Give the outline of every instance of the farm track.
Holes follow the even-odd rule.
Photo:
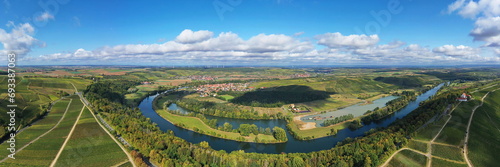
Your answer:
[[[16,149],[16,153],[20,152],[21,151],[25,148],[31,144],[35,142],[44,136],[49,133],[57,127],[62,121],[65,117],[67,112],[68,111],[70,106],[73,99],[70,99],[70,102],[69,102],[65,111],[63,115],[57,123],[50,129],[46,132],[39,136],[22,147],[17,150]],[[0,164],[1,163],[8,159],[10,157],[5,157],[4,159],[0,160]]]
[[[75,127],[76,127],[85,108],[85,106],[83,106],[78,116],[73,125],[71,130],[70,131],[63,144],[59,150],[56,156],[50,165],[50,167],[56,166],[55,165],[57,162],[68,141],[69,141],[74,131]]]

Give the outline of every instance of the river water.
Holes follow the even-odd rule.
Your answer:
[[[330,136],[312,140],[305,141],[297,140],[287,132],[288,142],[275,144],[265,144],[241,142],[217,138],[197,133],[192,131],[177,127],[161,117],[153,110],[152,103],[153,101],[158,95],[149,96],[142,101],[139,106],[142,114],[158,125],[162,131],[172,130],[176,136],[184,139],[189,142],[194,143],[198,143],[202,141],[207,141],[212,148],[216,150],[224,150],[227,152],[238,150],[243,150],[246,152],[269,153],[280,153],[284,152],[288,153],[295,152],[300,152],[304,153],[309,152],[329,149],[335,146],[339,142],[348,137],[354,138],[364,135],[365,132],[373,128],[386,127],[397,119],[400,119],[418,107],[420,102],[426,100],[437,92],[443,85],[442,83],[434,88],[418,96],[416,100],[410,103],[405,107],[399,111],[377,122],[366,125],[359,129],[353,131],[348,129],[339,130],[336,136]],[[282,120],[250,120],[234,119],[206,116],[206,117],[210,119],[216,118],[219,125],[227,121],[232,124],[233,128],[237,128],[241,123],[254,124],[260,127],[271,127],[278,126],[286,130],[286,121]],[[174,104],[168,107],[174,109],[181,109]],[[366,110],[358,112],[366,112]]]

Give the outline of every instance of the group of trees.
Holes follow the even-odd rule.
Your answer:
[[[194,99],[184,98],[175,102],[180,107],[193,111],[209,115],[222,117],[242,119],[278,119],[282,117],[281,114],[272,114],[274,115],[262,114],[262,115],[252,109],[250,110],[246,110],[236,105],[225,104],[206,101],[199,101]]]
[[[334,119],[325,120],[323,124],[324,127],[332,125],[349,120],[354,118],[354,115],[353,114],[349,114],[347,115],[343,115],[339,117],[335,117]]]
[[[384,162],[389,156],[393,152],[406,145],[408,141],[408,137],[414,135],[414,131],[421,126],[436,114],[442,112],[445,106],[450,103],[454,103],[456,98],[459,93],[452,93],[448,92],[442,93],[430,100],[424,102],[421,107],[412,112],[405,117],[396,121],[384,129],[379,130],[365,136],[352,139],[348,138],[338,144],[334,147],[326,150],[304,153],[263,154],[259,153],[246,153],[243,151],[235,151],[228,153],[222,150],[218,151],[211,149],[208,143],[193,144],[175,136],[171,131],[163,132],[154,124],[148,119],[142,115],[139,109],[133,109],[125,106],[109,98],[114,97],[104,95],[116,91],[108,88],[101,92],[85,91],[94,93],[105,98],[89,98],[95,109],[102,116],[115,128],[116,132],[124,138],[132,145],[131,149],[136,151],[135,157],[147,157],[152,162],[161,166],[377,166]],[[276,138],[281,139],[281,131],[276,128],[275,133]],[[87,94],[87,97],[96,95]]]
[[[404,107],[410,102],[416,100],[417,95],[412,91],[403,91],[403,92],[395,94],[393,95],[401,96],[398,98],[390,101],[386,103],[386,106],[382,108],[376,108],[372,111],[368,111],[364,114],[367,115],[361,118],[362,122],[367,123],[369,123],[373,121],[379,120],[399,110]]]
[[[305,102],[317,100],[321,100],[330,97],[328,92],[315,90],[307,86],[297,85],[293,85],[289,86],[285,86],[269,88],[266,88],[254,91],[244,93],[244,94],[237,96],[229,102],[243,105],[255,107],[266,107],[270,108],[275,107],[280,107],[286,104],[295,103]],[[233,95],[238,95],[237,93]]]

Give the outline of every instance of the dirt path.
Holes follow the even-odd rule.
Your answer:
[[[112,166],[113,167],[118,167],[130,161],[127,159],[125,160],[124,161]]]
[[[387,165],[395,155],[401,151],[406,149],[409,150],[419,153],[426,156],[427,158],[427,167],[430,167],[432,162],[432,158],[437,156],[432,156],[432,144],[434,144],[434,140],[436,139],[452,117],[451,115],[456,108],[462,103],[460,102],[447,114],[450,116],[447,120],[443,125],[439,131],[432,140],[428,142],[426,141],[424,142],[428,145],[427,149],[427,153],[423,153],[419,151],[409,148],[402,148],[397,151],[390,156],[381,166],[387,166]],[[439,158],[444,160],[448,160],[440,157]],[[449,160],[449,161],[453,162],[453,160]],[[438,143],[441,144],[445,144],[443,143]]]
[[[80,99],[84,105],[84,106],[88,108],[91,113],[96,121],[100,126],[115,142],[122,150],[127,156],[129,161],[133,166],[133,167],[137,167],[135,163],[133,158],[123,146],[108,130],[108,129],[103,126],[103,125],[98,119],[91,108],[90,108],[87,100],[83,97],[81,93],[79,93],[76,87],[73,83],[71,83],[73,86],[78,95],[79,95]]]
[[[63,115],[57,123],[50,129],[46,132],[39,136],[22,147],[16,150],[16,153],[20,152],[22,150],[31,144],[35,142],[44,136],[49,133],[59,125],[65,117],[66,114],[68,110],[73,99],[70,99],[70,102],[69,102],[65,111]],[[5,157],[4,159],[0,160],[0,164],[1,163],[8,159],[10,157]]]
[[[471,114],[470,118],[468,122],[466,133],[464,145],[464,152],[463,150],[464,157],[468,165],[469,166],[473,166],[473,165],[470,161],[467,155],[468,155],[468,142],[470,129],[470,125],[471,125],[474,114],[477,108],[481,107],[484,103],[484,99],[488,96],[488,94],[497,90],[499,89],[495,89],[495,90],[488,92],[481,98],[481,104],[474,107]]]
[[[75,127],[76,127],[81,116],[85,108],[85,106],[83,106],[75,122],[67,136],[63,144],[59,150],[56,156],[50,165],[50,167],[56,166],[54,165],[57,163],[58,159],[59,158],[67,143],[70,139],[74,131]]]

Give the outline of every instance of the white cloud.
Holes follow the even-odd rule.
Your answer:
[[[37,17],[36,16],[36,21],[48,21],[50,19],[54,20],[54,16],[51,14],[47,12],[44,12],[41,14]]]
[[[448,6],[448,13],[451,13],[456,12],[460,15],[465,18],[476,18],[476,17],[481,15],[485,17],[491,17],[500,15],[500,1],[498,0],[481,0],[477,1],[469,0],[468,3],[463,0],[458,0]]]
[[[401,41],[396,41],[385,44],[378,44],[378,35],[371,36],[357,35],[343,36],[338,33],[328,33],[316,36],[318,41],[323,40],[328,41],[331,46],[319,50],[315,48],[311,41],[303,41],[293,37],[281,34],[259,34],[244,40],[235,33],[229,32],[224,32],[208,38],[198,38],[191,43],[182,43],[175,40],[152,44],[138,44],[120,45],[104,47],[90,51],[81,48],[69,53],[60,53],[44,55],[29,61],[60,62],[78,64],[82,62],[93,64],[113,63],[118,64],[135,64],[140,63],[149,64],[153,63],[161,65],[170,64],[217,64],[262,65],[309,65],[314,64],[321,65],[344,64],[363,64],[380,65],[387,64],[412,65],[466,63],[482,62],[491,63],[500,62],[499,58],[486,58],[478,56],[479,49],[466,46],[460,46],[446,45],[433,50],[414,44],[407,44]],[[339,38],[332,39],[332,35]],[[204,34],[213,34],[208,31]]]
[[[473,48],[468,46],[460,45],[456,46],[452,45],[445,45],[433,49],[433,52],[438,53],[440,53],[448,56],[457,57],[477,56],[479,54],[480,50],[477,48]]]
[[[31,51],[31,48],[35,46],[44,46],[44,44],[33,37],[32,36],[35,30],[29,23],[22,24],[16,25],[12,22],[7,23],[7,27],[12,27],[12,29],[10,33],[5,31],[4,29],[0,29],[0,41],[3,45],[3,50],[0,52],[3,54],[7,54],[11,52],[13,52],[19,55],[24,55]]]
[[[486,42],[486,46],[492,46],[497,47],[495,46],[500,46],[500,17],[490,17],[488,18],[480,18],[475,22],[475,26],[473,30],[470,33],[471,36],[473,36],[475,41],[482,41]]]
[[[205,30],[198,31],[194,32],[191,30],[187,29],[183,31],[182,31],[180,35],[177,36],[176,41],[180,43],[194,43],[201,42],[207,40],[213,36],[213,32],[212,32]]]
[[[317,35],[315,38],[318,40],[318,44],[326,46],[332,48],[346,47],[351,48],[359,48],[363,47],[372,46],[378,43],[379,39],[378,35],[369,35],[371,36],[363,35],[351,35],[345,36],[338,32],[334,33],[328,33],[320,35]]]

